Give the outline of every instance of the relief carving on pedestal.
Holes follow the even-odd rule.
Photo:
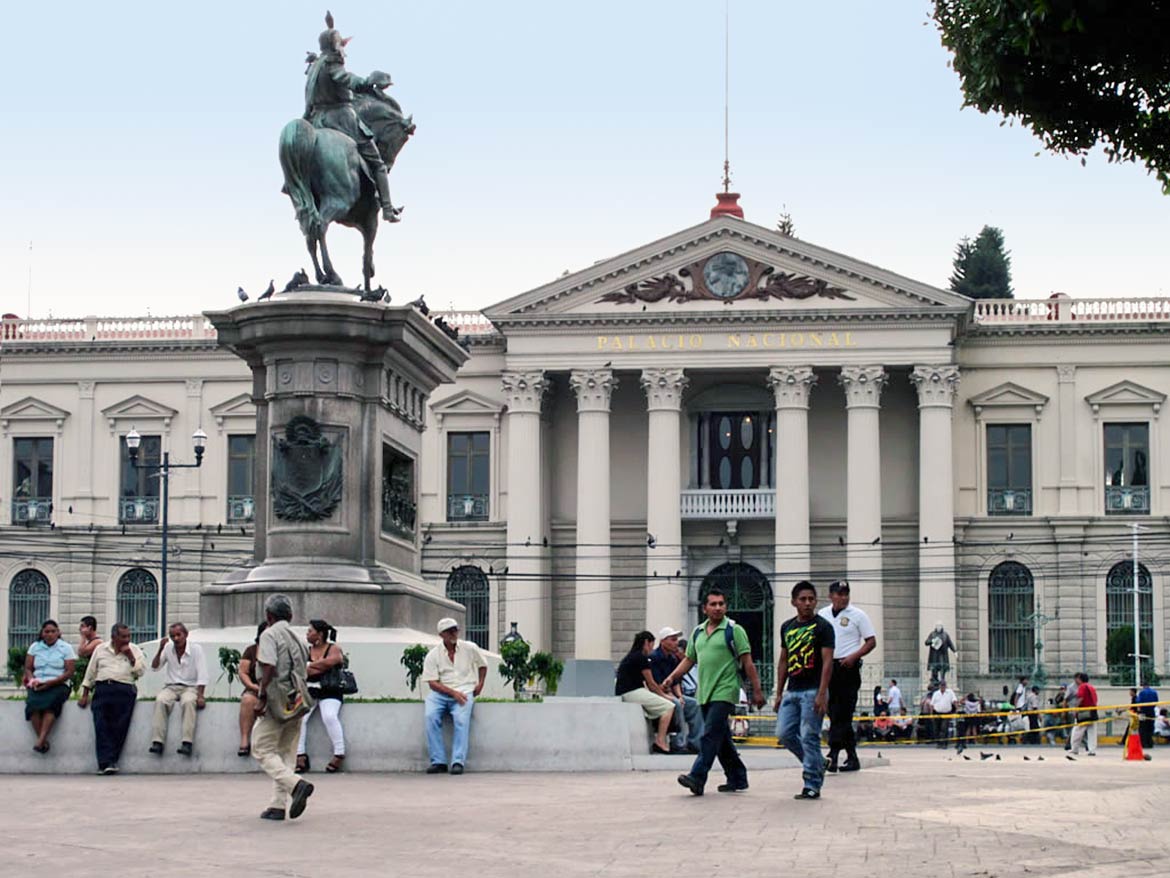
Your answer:
[[[277,518],[288,521],[319,521],[330,517],[341,500],[342,488],[343,459],[340,446],[323,435],[320,425],[309,416],[297,415],[286,424],[284,438],[275,438],[271,482],[274,514]]]

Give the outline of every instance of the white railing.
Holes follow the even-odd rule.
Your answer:
[[[451,311],[431,311],[431,318],[442,317],[448,326],[455,327],[462,335],[476,335],[491,334],[497,331],[494,325],[481,312]]]
[[[1009,324],[1119,322],[1157,322],[1170,321],[1170,298],[1110,298],[1076,299],[1061,296],[1040,300],[988,299],[974,302],[974,319],[977,324]]]
[[[103,317],[89,316],[78,319],[55,319],[33,320],[11,317],[4,317],[0,337],[3,341],[34,342],[90,341],[126,341],[216,339],[216,330],[202,314],[182,316],[160,317]]]
[[[686,519],[734,519],[775,518],[775,489],[708,489],[682,491],[680,500],[681,518]]]

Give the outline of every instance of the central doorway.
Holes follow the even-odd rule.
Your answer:
[[[758,671],[765,696],[770,695],[774,681],[773,624],[774,597],[768,578],[754,566],[740,562],[728,562],[717,567],[705,576],[700,587],[698,619],[699,623],[705,622],[702,607],[711,588],[717,588],[726,595],[728,606],[727,616],[743,627],[749,638],[753,659]]]

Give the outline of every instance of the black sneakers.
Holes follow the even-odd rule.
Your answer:
[[[741,784],[736,784],[726,783],[718,785],[717,791],[722,793],[746,791],[749,787],[749,783],[745,782]]]
[[[164,745],[161,741],[155,741],[150,744],[149,753],[156,755],[163,755]]]
[[[859,760],[856,756],[849,756],[839,769],[842,772],[848,772],[859,771],[861,767]]]
[[[464,766],[459,763],[454,763],[450,768],[450,775],[462,775],[464,772]]]
[[[793,799],[800,800],[815,800],[820,798],[820,791],[807,788],[803,788],[801,792],[795,795]]]
[[[260,819],[278,821],[284,821],[286,816],[284,809],[272,808],[268,808],[260,814]]]
[[[704,784],[700,782],[695,778],[688,774],[680,774],[677,779],[678,783],[689,790],[694,796],[702,796],[704,793]]]
[[[431,764],[425,771],[426,774],[439,774],[448,772],[448,766],[445,764]]]

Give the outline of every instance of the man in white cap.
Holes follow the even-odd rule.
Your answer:
[[[701,712],[697,699],[684,694],[681,683],[677,683],[668,691],[668,695],[676,704],[675,717],[681,716],[683,729],[676,735],[673,750],[697,754],[703,729]],[[650,654],[650,669],[655,682],[661,684],[679,664],[684,656],[679,644],[681,631],[671,626],[665,626],[658,631],[658,645]],[[678,742],[686,740],[685,748]]]
[[[454,730],[450,767],[451,775],[463,774],[466,763],[473,703],[483,689],[487,672],[487,663],[478,646],[473,642],[459,639],[458,622],[448,616],[438,621],[437,628],[442,642],[431,649],[425,657],[421,679],[431,687],[425,701],[425,725],[430,764],[426,770],[428,774],[448,773],[448,764],[442,730],[444,716],[451,714]]]

